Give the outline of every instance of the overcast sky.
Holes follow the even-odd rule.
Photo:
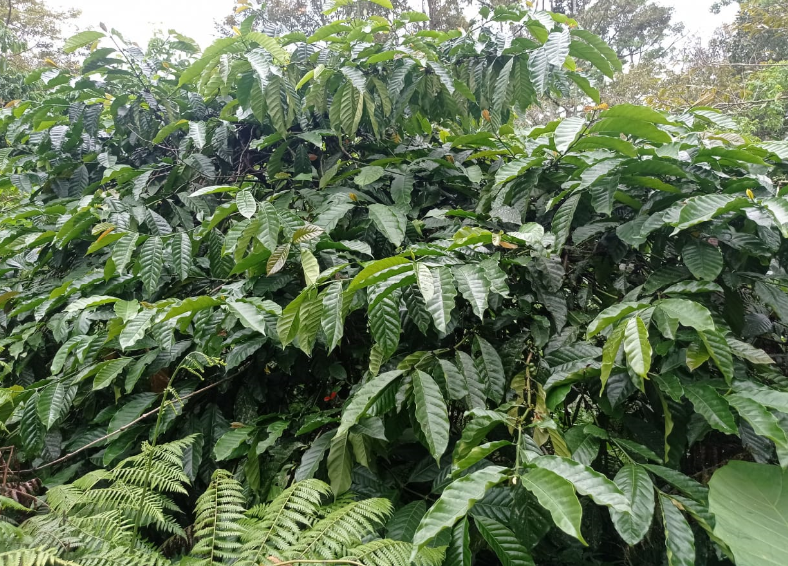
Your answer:
[[[166,30],[172,28],[195,39],[204,47],[214,39],[214,22],[231,12],[234,0],[50,0],[52,5],[78,8],[83,11],[78,23],[81,29],[92,28],[97,29],[100,22],[117,29],[127,37],[144,45],[156,29]],[[733,21],[736,11],[736,6],[730,6],[720,15],[710,14],[709,9],[714,0],[656,0],[661,4],[675,7],[677,20],[684,22],[686,29],[707,39],[719,25]]]

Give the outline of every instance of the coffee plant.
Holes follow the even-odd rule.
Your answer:
[[[19,190],[22,202],[0,215],[0,431],[2,437],[0,564],[423,564],[428,565],[788,564],[788,499],[781,490],[788,464],[788,382],[785,377],[788,312],[788,142],[764,142],[739,135],[730,116],[700,106],[672,116],[638,105],[604,105],[594,84],[622,69],[610,47],[565,16],[515,7],[497,7],[464,31],[429,31],[420,12],[333,21],[315,32],[273,36],[253,17],[203,51],[175,31],[142,50],[114,30],[81,32],[67,41],[65,51],[87,54],[79,70],[49,68],[27,77],[37,95],[0,109],[0,190]],[[527,124],[522,118],[529,107],[581,91],[589,103],[548,124]]]

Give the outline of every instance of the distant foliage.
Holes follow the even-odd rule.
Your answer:
[[[0,359],[3,487],[39,477],[45,487],[7,505],[11,522],[0,522],[0,563],[251,564],[345,559],[366,564],[722,564],[774,564],[745,551],[729,520],[744,503],[730,488],[740,460],[751,460],[753,482],[740,488],[754,501],[758,477],[782,478],[788,462],[788,386],[786,382],[788,143],[746,143],[730,116],[701,105],[679,115],[628,104],[607,106],[591,80],[622,70],[617,53],[565,15],[499,6],[470,32],[407,29],[425,18],[415,11],[396,18],[336,19],[308,36],[299,30],[277,38],[255,30],[254,15],[201,53],[189,38],[172,33],[144,52],[112,31],[84,31],[66,41],[67,52],[91,47],[79,72],[51,68],[31,75],[45,94],[42,100],[21,100],[0,111],[0,188],[19,190],[23,202],[0,215]],[[561,98],[570,83],[586,94],[584,112],[524,130],[517,118],[543,97]],[[782,532],[760,529],[762,547],[785,548]],[[782,509],[757,504],[757,522],[780,521]],[[516,24],[518,36],[500,33],[500,22]]]

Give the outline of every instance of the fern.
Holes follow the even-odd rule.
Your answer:
[[[209,565],[228,559],[236,558],[241,545],[239,540],[244,531],[239,521],[243,518],[244,506],[243,487],[226,470],[218,469],[214,473],[210,484],[207,489],[197,500],[195,530],[196,543],[192,550],[191,555],[202,559],[193,563]]]
[[[61,559],[51,550],[43,548],[26,549],[14,550],[6,552],[0,552],[0,566],[79,566],[77,563]]]
[[[358,544],[365,538],[374,534],[392,512],[392,505],[387,499],[375,498],[361,501],[352,502],[337,509],[319,521],[310,529],[304,533],[299,542],[286,556],[290,559],[332,559]]]
[[[312,479],[294,484],[284,491],[267,506],[259,506],[250,510],[246,515],[260,520],[246,520],[247,527],[244,537],[243,560],[256,565],[266,556],[270,555],[275,551],[283,551],[287,548],[296,544],[301,533],[310,527],[318,517],[321,501],[331,494],[330,487],[322,481]]]
[[[414,547],[411,543],[386,539],[373,541],[356,547],[341,559],[346,560],[360,562],[368,566],[400,566],[406,564],[412,564],[416,566],[440,566],[443,562],[445,553],[443,548],[421,548],[412,563],[410,557]]]

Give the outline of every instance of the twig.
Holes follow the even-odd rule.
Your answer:
[[[124,431],[143,420],[159,412],[160,407],[159,407],[142,415],[136,419],[114,431],[89,443],[86,445],[62,457],[50,462],[34,468],[19,471],[18,473],[31,473],[65,461],[82,452]],[[191,393],[180,398],[181,402],[215,387],[233,378],[237,374],[233,374],[207,386],[197,391]]]

